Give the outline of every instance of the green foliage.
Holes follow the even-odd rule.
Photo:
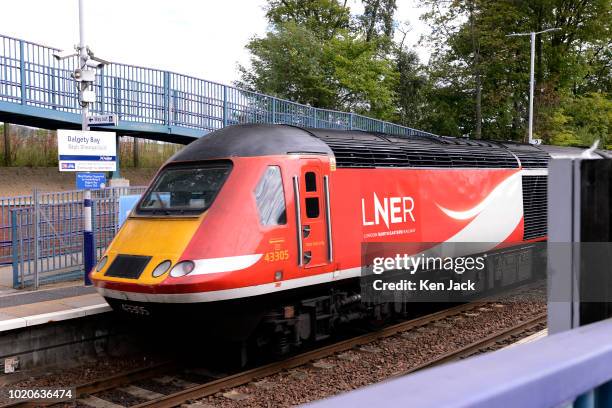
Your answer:
[[[552,143],[561,145],[590,146],[594,141],[599,140],[602,147],[612,150],[612,100],[608,95],[599,93],[590,93],[584,96],[567,96],[563,98],[559,107],[551,113],[550,133]]]
[[[382,39],[386,44],[391,41],[394,31],[394,14],[397,8],[396,0],[363,0],[364,10],[363,14],[357,18],[359,19],[367,42],[378,39]]]
[[[428,81],[423,68],[420,64],[417,54],[413,51],[409,51],[398,47],[395,52],[395,68],[398,73],[398,81],[396,89],[396,103],[398,107],[398,119],[400,123],[408,125],[418,123],[424,115],[427,103],[424,90],[428,83]]]
[[[609,146],[612,142],[609,123],[612,88],[612,2],[608,0],[424,0],[418,3],[427,10],[422,18],[430,25],[431,33],[420,42],[432,52],[427,65],[422,64],[414,51],[403,46],[408,31],[394,21],[397,0],[361,0],[363,14],[353,15],[345,0],[268,0],[267,15],[270,24],[268,33],[263,38],[253,38],[247,46],[252,55],[250,68],[241,67],[240,86],[318,107],[352,111],[445,135],[504,139],[525,140],[528,126],[530,51],[529,36],[507,36],[512,33],[522,33],[554,27],[561,30],[536,36],[535,51],[535,99],[534,134],[548,143],[587,145],[597,138]],[[396,30],[405,35],[400,41],[394,41]]]
[[[353,111],[381,118],[392,118],[395,111],[395,88],[398,76],[393,63],[381,51],[381,42],[377,39],[368,40],[353,24],[349,24],[350,9],[334,0],[288,1],[270,0],[267,13],[272,29],[262,38],[253,38],[246,46],[252,54],[250,68],[240,67],[241,79],[237,85],[250,90],[271,94],[275,96],[322,108]]]
[[[461,99],[453,109],[473,111],[472,115],[454,114],[455,125],[462,133],[474,135],[478,117],[477,90],[480,84],[481,96],[482,137],[494,139],[523,139],[527,132],[530,36],[506,37],[511,33],[537,31],[555,26],[561,30],[536,36],[536,54],[535,133],[550,142],[555,133],[557,141],[562,133],[564,142],[574,143],[579,135],[560,132],[559,127],[564,118],[562,104],[572,101],[560,95],[585,95],[590,92],[610,93],[612,61],[610,42],[612,3],[607,0],[483,0],[448,1],[426,0],[428,11],[424,17],[434,30],[427,39],[433,51],[428,74],[431,81],[437,82],[434,94],[446,87],[444,94],[460,95]],[[448,103],[433,97],[430,101],[438,109]]]
[[[337,0],[269,0],[266,9],[266,16],[269,22],[275,27],[280,27],[287,23],[291,23],[302,28],[311,34],[325,41],[335,37],[338,30],[348,29],[350,22],[350,10],[346,6],[346,1],[343,6],[339,4]]]
[[[308,29],[291,22],[279,24],[276,31],[267,33],[266,37],[252,39],[247,46],[252,55],[250,71],[241,66],[242,80],[238,85],[251,90],[269,94],[310,105],[330,107],[335,105],[336,96],[325,79],[328,75],[330,68],[325,66],[326,53],[317,37]]]

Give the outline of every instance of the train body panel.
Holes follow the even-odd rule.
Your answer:
[[[361,266],[361,244],[371,242],[409,242],[413,243],[476,242],[498,244],[504,242],[523,242],[521,175],[520,170],[452,169],[340,169],[332,175],[332,225],[335,232],[334,245],[337,250],[340,269],[348,269]]]

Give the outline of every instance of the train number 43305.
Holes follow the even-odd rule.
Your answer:
[[[264,256],[264,260],[267,262],[272,262],[285,260],[289,259],[289,253],[287,249],[283,250],[278,250],[267,252],[266,252]]]

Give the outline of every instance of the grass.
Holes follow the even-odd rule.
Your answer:
[[[9,139],[11,161],[10,165],[14,167],[56,167],[58,163],[57,142],[55,131],[11,125]],[[164,143],[129,137],[121,137],[119,145],[119,159],[121,168],[134,167],[134,143],[138,143],[138,167],[151,168],[158,168],[172,155],[183,147],[183,145]],[[5,161],[4,154],[4,144],[3,125],[0,125],[0,166],[4,165]]]

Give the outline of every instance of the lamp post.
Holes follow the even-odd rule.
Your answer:
[[[57,51],[53,53],[54,58],[61,60],[78,57],[78,66],[72,74],[73,79],[77,81],[79,92],[78,98],[81,109],[82,120],[81,125],[83,131],[89,131],[88,117],[89,115],[89,105],[95,102],[96,98],[94,90],[92,88],[96,78],[97,69],[109,62],[94,56],[93,52],[87,47],[85,37],[85,19],[84,0],[78,0],[79,16],[79,42],[73,51]],[[83,245],[84,281],[85,285],[92,285],[89,277],[89,273],[93,268],[96,262],[94,238],[93,234],[91,189],[85,189],[83,203]]]
[[[531,40],[530,72],[530,84],[529,107],[529,129],[528,138],[529,144],[534,144],[533,133],[533,110],[534,88],[535,84],[534,75],[535,51],[535,35],[543,33],[560,30],[560,28],[552,28],[536,32],[520,33],[515,33],[506,35],[509,36],[525,36],[529,35]]]

